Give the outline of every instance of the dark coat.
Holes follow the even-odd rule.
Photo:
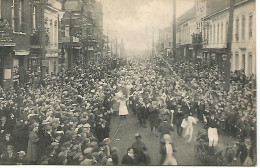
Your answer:
[[[150,126],[153,127],[157,128],[159,124],[159,116],[158,115],[159,111],[157,109],[153,109],[150,113],[149,117],[150,121]]]
[[[106,132],[107,128],[105,127],[103,128],[101,124],[98,124],[96,128],[96,135],[99,142],[102,142],[106,137],[107,133]]]
[[[175,116],[174,120],[176,125],[179,126],[180,126],[183,120],[184,116],[184,114],[182,112],[180,113],[177,112],[175,115]]]
[[[246,148],[246,145],[240,145],[237,151],[236,157],[238,157],[236,158],[240,157],[240,160],[242,164],[243,164],[246,159],[247,155],[249,155],[251,159],[254,159],[253,150],[253,149],[251,146],[249,150]]]
[[[118,165],[118,157],[117,153],[112,153],[111,157],[112,156],[113,165]]]
[[[44,154],[46,149],[50,144],[51,146],[52,140],[52,139],[51,135],[44,131],[40,136],[39,134],[39,153],[40,153]]]
[[[27,151],[27,155],[26,157],[27,161],[37,161],[38,157],[37,158],[38,150],[38,141],[39,139],[36,133],[32,131],[31,133],[30,131],[28,146]]]
[[[162,136],[166,134],[170,134],[171,131],[174,131],[174,128],[169,124],[165,122],[163,122],[159,125],[158,129],[158,133],[159,131],[161,133],[161,137]]]
[[[142,118],[145,118],[145,114],[146,110],[144,106],[142,104],[138,103],[137,106],[137,116],[140,121]]]
[[[8,165],[15,165],[17,161],[17,156],[18,158],[17,154],[13,153],[12,152],[12,157],[9,157],[8,153],[6,151],[3,155],[2,159],[3,163],[3,164]]]
[[[125,156],[124,154],[122,161],[122,165],[135,165],[135,160],[133,158],[126,154]]]

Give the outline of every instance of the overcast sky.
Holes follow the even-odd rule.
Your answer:
[[[125,46],[126,50],[147,50],[148,42],[148,36],[151,44],[152,38],[152,30],[154,26],[155,41],[157,37],[157,30],[160,28],[166,27],[171,25],[173,19],[172,16],[173,15],[172,10],[172,0],[99,0],[102,2],[104,15],[104,34],[109,30],[117,31],[119,38],[123,39]],[[176,15],[179,16],[191,8],[194,4],[194,0],[176,0],[177,10]]]

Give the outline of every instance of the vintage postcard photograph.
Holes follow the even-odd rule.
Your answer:
[[[257,140],[256,43],[256,0],[0,0],[0,166],[7,165],[105,166],[257,166]]]

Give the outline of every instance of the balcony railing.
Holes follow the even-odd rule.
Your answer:
[[[40,37],[40,31],[35,31],[31,36],[31,45],[40,45],[41,44]]]
[[[200,34],[193,34],[192,37],[192,44],[195,45],[202,45],[203,40],[202,39],[202,33],[198,33]]]
[[[0,42],[6,43],[13,42],[13,31],[10,27],[8,21],[5,19],[0,19]]]

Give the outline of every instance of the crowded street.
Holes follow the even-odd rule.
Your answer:
[[[244,94],[235,95],[236,91],[224,95],[215,87],[217,94],[214,99],[210,99],[212,94],[206,94],[211,86],[191,90],[187,88],[198,87],[200,79],[207,80],[222,81],[215,79],[216,75],[206,79],[206,73],[200,73],[197,80],[191,76],[196,72],[185,74],[181,71],[169,73],[171,66],[164,59],[144,59],[140,61],[131,60],[126,65],[110,70],[98,71],[94,68],[100,69],[106,63],[96,59],[90,67],[90,71],[77,67],[73,72],[63,73],[31,86],[17,90],[1,91],[2,136],[1,151],[5,149],[14,154],[18,151],[19,157],[8,160],[2,152],[1,164],[15,164],[20,161],[24,164],[33,164],[106,165],[163,165],[161,146],[169,139],[173,150],[173,158],[178,165],[204,165],[200,159],[196,158],[197,132],[207,130],[209,126],[207,121],[215,117],[216,127],[218,131],[218,140],[213,147],[215,151],[221,152],[224,165],[240,165],[238,160],[240,155],[237,146],[242,145],[248,138],[252,145],[256,145],[254,114],[255,116],[254,100],[251,96]],[[194,121],[191,132],[186,135],[187,127],[183,123],[193,117]],[[245,102],[253,105],[244,109],[249,113],[241,113],[232,109],[245,106]],[[133,162],[129,158],[123,162],[129,148],[133,149]],[[248,90],[251,82],[247,82],[241,91]],[[223,101],[233,96],[238,99],[231,102]],[[154,65],[159,61],[164,64],[163,68]],[[228,144],[235,153],[227,153]],[[178,122],[181,126],[181,133],[178,132]],[[206,165],[217,165],[217,163],[206,163]],[[184,77],[192,82],[184,82]],[[229,114],[224,113],[224,109],[231,112]],[[243,86],[240,84],[234,83],[234,86]],[[209,155],[215,158],[215,152]],[[251,156],[255,158],[255,150]],[[234,158],[226,161],[226,157]],[[231,119],[234,125],[229,125]],[[173,164],[171,159],[168,164]],[[228,103],[233,104],[228,107]],[[136,149],[134,144],[138,144]],[[202,95],[209,96],[204,98]],[[213,75],[214,69],[211,69]]]
[[[0,165],[52,165],[91,166],[257,166],[257,93],[256,50],[256,0],[120,0],[0,0]]]

